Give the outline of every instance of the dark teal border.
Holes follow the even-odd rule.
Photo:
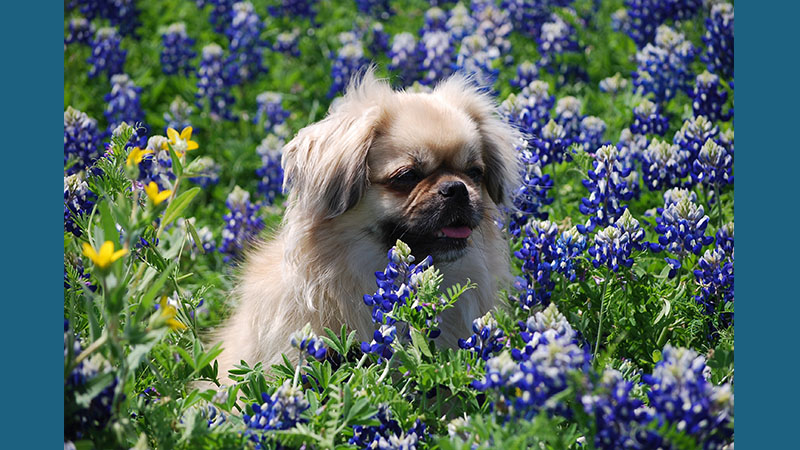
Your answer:
[[[800,157],[796,137],[800,127],[800,97],[798,93],[798,37],[800,6],[795,2],[763,2],[741,1],[736,4],[735,55],[735,99],[737,112],[735,213],[736,241],[736,346],[735,350],[736,446],[741,449],[773,449],[797,447],[798,391],[797,385],[798,347],[800,328],[800,273],[796,260],[798,252],[797,222]]]
[[[4,448],[61,448],[63,440],[63,306],[63,217],[61,213],[63,194],[63,5],[59,2],[8,2],[2,6],[2,69],[0,73],[3,95],[0,109],[2,128],[2,212],[0,218],[2,229],[2,319],[2,401],[3,444]]]

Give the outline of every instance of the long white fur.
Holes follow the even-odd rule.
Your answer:
[[[485,213],[481,225],[474,230],[467,252],[455,261],[435,264],[444,274],[444,287],[471,279],[479,288],[466,292],[454,309],[444,313],[439,341],[446,346],[456,347],[458,338],[468,336],[472,320],[496,306],[498,288],[506,286],[510,279],[508,244],[491,220],[497,212],[496,204],[504,203],[520,175],[514,148],[518,133],[500,119],[494,101],[480,92],[467,78],[456,76],[443,82],[430,94],[395,92],[385,81],[377,80],[370,69],[360,79],[353,81],[345,96],[333,105],[326,118],[301,130],[285,147],[283,161],[289,195],[282,227],[270,241],[261,243],[249,254],[233,296],[238,302],[232,315],[214,337],[225,348],[219,358],[220,378],[224,382],[228,371],[243,359],[251,365],[262,360],[266,368],[281,361],[281,352],[296,360],[296,352],[290,352],[289,336],[309,321],[318,335],[327,327],[338,331],[343,322],[356,331],[360,340],[369,340],[375,327],[370,317],[371,309],[363,304],[363,295],[376,291],[374,272],[385,267],[387,248],[359,231],[375,221],[379,200],[369,182],[368,155],[378,127],[387,120],[392,102],[422,100],[439,102],[446,108],[460,110],[472,119],[480,132],[486,166]]]

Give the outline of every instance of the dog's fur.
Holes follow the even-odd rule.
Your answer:
[[[239,305],[217,336],[225,348],[219,359],[221,380],[241,359],[251,364],[261,361],[267,366],[281,361],[281,352],[296,360],[296,352],[290,352],[289,336],[309,321],[317,334],[327,327],[337,331],[343,323],[358,331],[358,339],[369,341],[375,327],[371,319],[371,308],[363,304],[363,296],[376,291],[374,272],[384,269],[393,239],[408,237],[409,230],[432,233],[452,220],[451,214],[474,230],[462,248],[431,246],[435,266],[444,274],[443,287],[472,280],[478,287],[467,292],[442,318],[440,344],[455,348],[458,338],[469,336],[471,321],[495,306],[498,289],[511,281],[508,246],[493,220],[520,175],[514,144],[519,135],[499,117],[496,104],[465,77],[455,76],[439,84],[432,93],[397,92],[369,70],[352,82],[345,96],[333,105],[326,118],[301,130],[284,148],[283,163],[289,193],[284,221],[273,240],[259,245],[248,257],[235,293]],[[440,191],[445,182],[465,184],[468,195],[457,206],[448,205]],[[414,168],[422,178],[412,186],[392,179],[404,168]],[[419,261],[431,240],[429,235],[417,248],[407,240]],[[483,172],[481,177],[473,171],[476,167]]]

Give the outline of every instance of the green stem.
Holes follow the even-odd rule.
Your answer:
[[[386,360],[386,365],[383,372],[379,378],[376,382],[376,385],[380,385],[386,377],[388,374],[390,366],[391,360],[390,358],[390,360]]]
[[[303,355],[301,350],[300,355],[300,359],[296,368],[293,380],[292,387],[295,388],[297,387],[299,382],[300,376],[300,371],[303,364]]]
[[[108,333],[103,333],[100,338],[95,341],[75,358],[74,364],[76,366],[85,359],[101,347],[108,339]]]
[[[599,350],[599,345],[601,337],[602,331],[603,318],[605,307],[604,309],[605,303],[604,298],[607,290],[608,282],[610,278],[610,273],[604,281],[602,292],[600,298],[601,306],[598,327],[597,335],[594,351],[595,358]]]

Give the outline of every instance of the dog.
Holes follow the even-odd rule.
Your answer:
[[[324,326],[336,331],[345,323],[363,341],[369,341],[376,327],[371,318],[371,308],[363,303],[363,295],[376,292],[375,272],[387,266],[387,252],[399,238],[409,245],[418,262],[429,254],[444,277],[442,288],[470,280],[478,286],[466,292],[450,310],[443,312],[437,345],[455,348],[459,338],[469,337],[472,321],[498,304],[498,289],[511,285],[509,243],[495,223],[499,205],[510,204],[509,195],[519,183],[520,169],[515,147],[520,134],[500,117],[497,104],[467,77],[456,75],[438,84],[430,93],[395,92],[386,81],[377,79],[372,68],[352,80],[344,96],[333,103],[325,119],[304,128],[282,149],[287,205],[283,221],[272,240],[257,245],[247,257],[233,295],[238,301],[235,310],[216,336],[224,348],[218,359],[221,376],[243,360],[252,365],[262,361],[265,367],[282,362],[282,352],[296,361],[298,352],[290,350],[290,335],[310,322],[316,334],[322,334]]]

